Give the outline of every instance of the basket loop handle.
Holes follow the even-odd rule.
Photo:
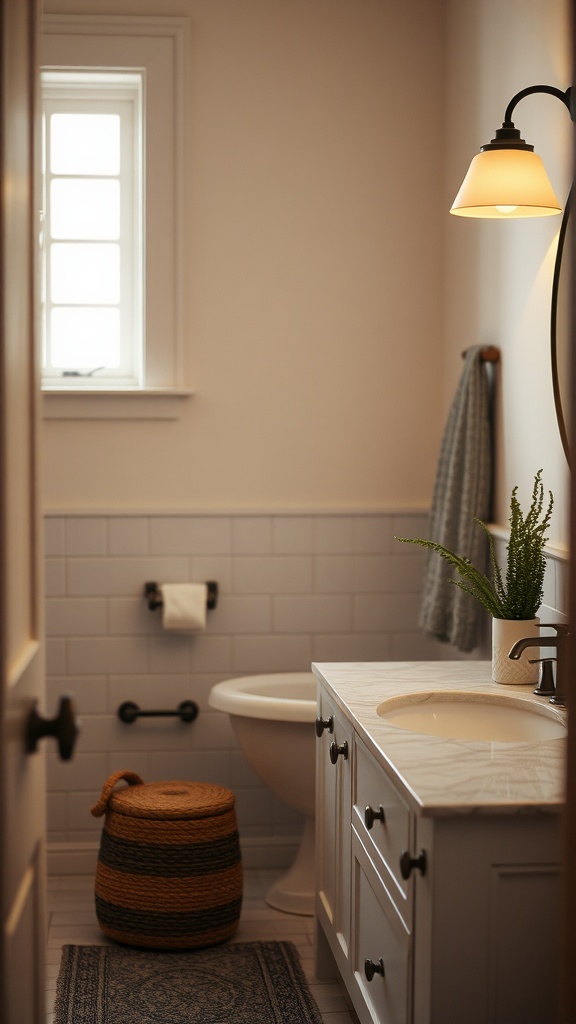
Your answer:
[[[106,811],[109,798],[117,783],[122,780],[127,781],[129,785],[138,785],[143,784],[143,781],[137,773],[126,770],[120,770],[109,777],[104,784],[101,795],[97,803],[91,809],[91,814],[95,817],[102,816]]]

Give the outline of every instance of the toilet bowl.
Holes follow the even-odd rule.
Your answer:
[[[214,685],[209,696],[209,706],[228,713],[236,736],[247,761],[259,777],[281,801],[305,816],[304,830],[299,849],[290,868],[268,891],[266,900],[269,905],[289,913],[313,916],[315,881],[314,846],[315,822],[315,754],[316,678],[311,672],[255,675],[228,680]]]

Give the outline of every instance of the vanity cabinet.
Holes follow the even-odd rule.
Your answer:
[[[471,810],[436,815],[416,805],[392,766],[358,729],[326,687],[319,687],[319,717],[332,721],[333,732],[324,729],[317,743],[317,972],[326,977],[336,965],[361,1024],[530,1024],[544,1024],[555,1019],[556,1009],[560,839],[559,814],[527,810],[520,814]],[[347,757],[340,753],[334,765],[329,755],[333,743],[340,749],[347,743]],[[456,784],[458,765],[445,785]]]

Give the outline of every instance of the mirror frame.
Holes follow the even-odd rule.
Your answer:
[[[559,234],[554,270],[552,287],[550,332],[552,380],[555,409],[560,436],[565,455],[569,465],[571,466],[570,447],[559,377],[558,358],[558,340],[557,333],[558,307],[562,262],[570,216],[572,193],[571,187],[566,203]]]

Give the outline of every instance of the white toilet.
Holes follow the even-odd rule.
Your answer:
[[[289,913],[313,916],[315,883],[314,838],[315,834],[315,752],[316,678],[311,672],[259,675],[228,680],[213,687],[209,696],[209,706],[229,713],[233,728],[246,759],[259,777],[281,801],[305,816],[305,826],[299,849],[292,865],[267,893],[266,900],[271,906]]]

